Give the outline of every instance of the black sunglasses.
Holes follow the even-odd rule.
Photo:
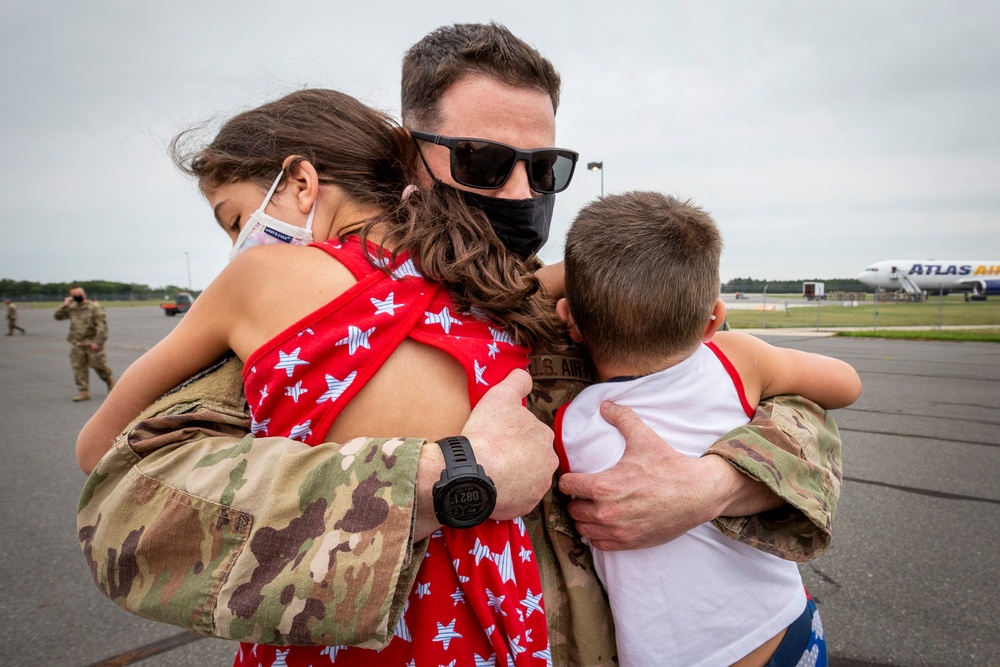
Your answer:
[[[448,147],[450,151],[451,175],[455,182],[468,187],[479,189],[499,189],[506,183],[518,161],[526,160],[529,185],[534,192],[552,194],[565,190],[570,183],[579,156],[575,151],[557,148],[544,148],[524,150],[502,143],[478,138],[450,137],[412,130],[410,134],[417,139]]]

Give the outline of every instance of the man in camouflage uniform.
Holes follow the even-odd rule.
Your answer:
[[[73,401],[89,401],[89,369],[93,368],[106,384],[109,391],[114,385],[113,374],[107,363],[104,347],[108,333],[105,311],[98,303],[88,300],[82,287],[77,286],[70,289],[70,294],[53,314],[56,320],[70,319],[70,330],[66,340],[71,344],[70,359],[78,392]]]
[[[444,468],[438,445],[417,439],[357,439],[310,448],[289,438],[252,438],[239,361],[232,358],[160,399],[127,428],[90,476],[82,496],[78,518],[79,537],[94,580],[106,595],[131,612],[210,635],[259,643],[382,646],[393,636],[426,548],[428,532],[417,529],[431,512],[430,487]],[[562,475],[524,517],[540,569],[554,665],[606,665],[616,663],[612,620],[588,551],[576,529],[617,549],[664,542],[709,519],[732,538],[799,562],[813,558],[827,548],[840,487],[840,443],[836,427],[819,407],[797,398],[761,403],[755,422],[723,437],[702,457],[665,465],[660,459],[665,443],[650,447],[650,432],[624,407],[605,415],[623,431],[627,445],[622,464],[600,475]],[[522,373],[523,386],[511,388],[511,379],[491,389],[476,407],[463,431],[502,494],[511,468],[532,476],[532,463],[518,458],[525,448],[551,446],[551,431],[540,435],[525,427],[520,400],[529,389]],[[549,425],[555,408],[574,397],[593,378],[584,357],[571,350],[533,356],[530,366],[535,385],[527,403],[534,414]],[[531,48],[496,26],[458,26],[434,32],[413,48],[444,53],[466,38],[458,33],[488,33],[475,52]],[[408,117],[404,64],[404,123]],[[447,179],[447,167],[435,176]]]
[[[18,314],[16,305],[9,299],[5,299],[5,303],[7,310],[6,314],[9,330],[8,336],[12,336],[15,330],[19,330],[23,336],[26,333],[24,328],[17,325]]]

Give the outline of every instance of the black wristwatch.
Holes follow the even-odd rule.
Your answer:
[[[438,482],[433,487],[433,497],[434,509],[438,521],[444,525],[457,528],[467,528],[475,526],[486,520],[494,510],[496,502],[496,488],[481,466],[477,464],[470,441],[465,436],[453,436],[436,441],[444,454],[445,468]]]

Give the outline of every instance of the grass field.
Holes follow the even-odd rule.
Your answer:
[[[755,328],[838,328],[842,327],[878,329],[885,327],[945,327],[994,325],[1000,328],[1000,299],[996,298],[985,301],[965,301],[961,295],[948,295],[942,301],[935,298],[923,303],[897,302],[881,302],[876,307],[873,301],[860,302],[856,307],[829,302],[817,302],[806,305],[795,305],[795,301],[789,300],[787,310],[784,305],[785,301],[778,297],[775,310],[728,310],[727,320],[733,329]]]

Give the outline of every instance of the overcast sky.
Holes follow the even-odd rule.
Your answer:
[[[726,237],[722,276],[779,279],[853,277],[870,262],[892,258],[996,259],[1000,252],[1000,3],[993,1],[779,2],[573,1],[478,3],[444,1],[384,3],[218,1],[33,3],[15,0],[0,5],[0,226],[0,278],[46,282],[103,279],[162,285],[187,283],[187,259],[194,289],[201,289],[223,268],[229,244],[193,183],[175,170],[167,158],[167,144],[176,133],[209,118],[219,119],[304,86],[338,88],[398,117],[399,63],[404,50],[432,29],[448,23],[499,20],[553,61],[563,77],[563,99],[557,118],[557,144],[579,151],[581,164],[568,191],[558,196],[552,236],[541,255],[550,262],[562,257],[564,232],[578,208],[600,194],[601,174],[584,170],[588,161],[604,161],[604,192],[653,189],[691,198],[712,213]]]

